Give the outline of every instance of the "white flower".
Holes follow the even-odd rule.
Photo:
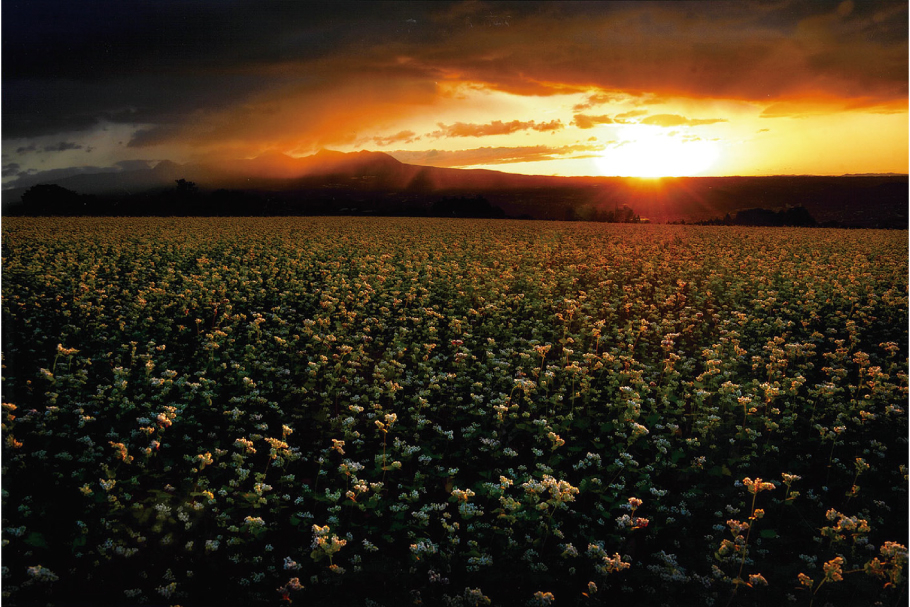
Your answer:
[[[37,581],[42,582],[52,582],[56,581],[60,578],[50,570],[41,565],[37,565],[32,567],[28,567],[28,575]]]

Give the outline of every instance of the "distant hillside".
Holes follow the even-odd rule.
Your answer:
[[[756,207],[774,211],[802,206],[821,224],[836,222],[851,227],[908,228],[908,176],[900,175],[729,177],[684,177],[653,180],[609,177],[558,177],[518,175],[495,171],[426,167],[402,163],[386,154],[366,151],[348,154],[324,150],[310,157],[297,158],[276,154],[218,164],[180,164],[164,161],[153,168],[75,175],[50,182],[82,195],[92,195],[91,204],[86,199],[70,212],[81,215],[89,211],[134,215],[169,213],[168,201],[179,178],[196,183],[200,197],[195,208],[184,199],[177,211],[204,214],[432,214],[442,200],[472,200],[479,196],[507,216],[563,220],[596,220],[626,205],[642,217],[658,223],[708,221]],[[28,186],[3,191],[3,214],[29,214],[21,201]]]

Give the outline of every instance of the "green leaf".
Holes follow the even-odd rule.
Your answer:
[[[760,537],[765,539],[769,539],[776,538],[778,535],[774,529],[765,529],[760,531]]]
[[[42,534],[38,532],[31,532],[28,536],[23,542],[29,545],[36,547],[47,547],[47,545]]]

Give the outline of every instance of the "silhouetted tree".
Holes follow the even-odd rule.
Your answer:
[[[625,203],[612,210],[607,211],[600,208],[596,209],[588,219],[595,222],[614,223],[639,223],[641,220],[638,214]]]
[[[779,213],[782,221],[782,225],[788,226],[809,227],[818,225],[816,221],[805,207],[798,206],[789,208]]]
[[[94,197],[81,195],[73,191],[54,184],[38,184],[30,188],[21,195],[21,205],[18,212],[12,211],[16,214],[33,215],[88,215],[95,211],[96,206]]]
[[[175,180],[176,184],[177,184],[176,189],[178,196],[189,197],[194,196],[198,194],[198,188],[195,182],[189,181],[183,178]]]
[[[176,187],[160,194],[158,201],[154,204],[154,208],[147,211],[154,215],[173,216],[181,216],[205,214],[201,207],[202,198],[195,183],[182,178],[175,180]]]

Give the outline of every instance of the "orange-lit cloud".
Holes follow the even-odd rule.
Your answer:
[[[518,131],[527,130],[542,132],[556,131],[565,127],[559,119],[543,123],[532,121],[523,122],[518,120],[507,122],[497,120],[486,124],[476,124],[457,122],[451,125],[439,124],[440,129],[427,135],[434,138],[448,137],[476,137],[511,134]]]
[[[640,122],[642,124],[659,126],[664,127],[708,125],[728,121],[725,119],[690,119],[679,115],[663,114],[659,114],[643,118]]]
[[[588,96],[585,102],[574,105],[572,109],[578,112],[598,106],[617,101],[623,100],[624,95],[612,93],[595,93]]]
[[[818,99],[809,98],[803,99],[779,101],[766,106],[761,113],[761,118],[778,118],[782,117],[795,118],[802,118],[858,109],[880,114],[903,113],[907,112],[907,99],[895,100],[879,103],[873,103],[869,100],[857,99],[844,100],[830,99]]]
[[[589,129],[601,124],[610,124],[614,123],[614,119],[606,115],[594,116],[583,114],[575,114],[573,118],[573,124],[579,128],[584,129]]]
[[[597,145],[576,144],[556,147],[542,145],[534,146],[504,147],[484,147],[472,149],[451,151],[437,150],[406,151],[402,150],[389,152],[393,157],[405,163],[439,167],[460,167],[482,165],[506,164],[523,162],[549,160],[569,157],[578,158],[600,151],[604,147]]]
[[[579,128],[588,129],[601,124],[641,124],[665,127],[688,126],[696,126],[714,124],[721,122],[727,122],[727,119],[694,119],[672,114],[660,114],[648,116],[637,120],[633,119],[641,116],[645,116],[649,113],[644,110],[634,110],[618,114],[612,118],[606,115],[594,116],[583,114],[574,114],[573,124]]]
[[[411,143],[420,139],[412,130],[404,130],[390,136],[380,137],[382,136],[376,136],[371,139],[372,142],[379,146],[386,146],[395,143]]]
[[[624,112],[616,115],[617,122],[624,123],[633,123],[636,122],[629,119],[631,119],[649,114],[647,110],[633,110],[631,111]]]

